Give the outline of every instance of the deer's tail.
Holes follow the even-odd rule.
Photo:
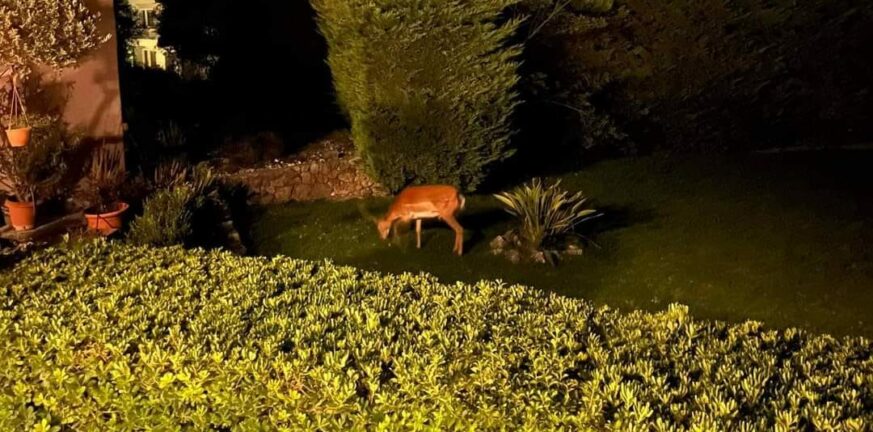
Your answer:
[[[465,209],[466,199],[464,195],[462,194],[458,194],[459,202],[459,210],[463,210]]]

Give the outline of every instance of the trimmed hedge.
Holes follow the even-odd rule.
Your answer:
[[[350,121],[353,139],[371,174],[388,188],[395,191],[413,183],[450,184],[469,190],[475,189],[497,163],[510,157],[511,117],[518,101],[515,88],[519,80],[517,59],[522,48],[508,42],[521,23],[521,19],[506,19],[507,11],[521,0],[314,0],[312,4],[318,14],[318,24],[329,46],[328,58],[340,106]]]
[[[796,330],[774,331],[752,321],[738,325],[693,320],[681,305],[656,314],[637,312],[626,314],[531,289],[494,282],[442,284],[427,275],[384,275],[323,263],[283,258],[239,258],[226,252],[142,247],[97,241],[41,251],[0,277],[0,430],[18,430],[60,425],[62,430],[264,430],[553,430],[852,430],[863,430],[873,424],[873,347],[867,339],[818,336]]]

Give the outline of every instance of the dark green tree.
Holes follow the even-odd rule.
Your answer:
[[[510,42],[522,22],[507,13],[519,0],[313,0],[319,26],[328,43],[330,65],[339,103],[351,124],[354,141],[372,174],[390,189],[396,190],[414,183],[447,183],[469,190],[475,189],[495,165],[513,155],[510,145],[512,116],[519,99],[517,94],[519,45]]]
[[[627,147],[626,135],[640,149],[658,148],[692,150],[741,150],[806,142],[822,144],[868,141],[873,134],[871,87],[873,57],[865,54],[873,40],[873,3],[854,0],[771,1],[767,0],[614,0],[523,0],[518,11],[530,17],[524,33],[530,35],[525,51],[525,108],[521,128],[534,144],[565,140],[572,146],[588,148],[598,145]]]

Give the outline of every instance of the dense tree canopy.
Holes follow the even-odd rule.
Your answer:
[[[514,109],[517,105],[518,61],[521,47],[510,42],[521,23],[518,19],[505,19],[505,11],[517,4],[517,0],[440,0],[410,1],[317,0],[314,5],[319,14],[319,26],[329,44],[329,60],[340,105],[349,118],[355,143],[372,174],[389,189],[397,190],[412,183],[451,184],[467,190],[475,190],[494,166],[512,156],[510,141]]]
[[[535,137],[547,133],[584,148],[599,144],[615,144],[628,136],[640,147],[665,147],[675,149],[741,149],[806,142],[836,144],[873,136],[869,120],[873,107],[870,76],[873,72],[873,58],[865,53],[873,41],[873,4],[851,0],[817,0],[805,2],[773,2],[761,0],[725,1],[650,0],[582,1],[593,8],[579,8],[581,2],[562,0],[525,0],[523,12],[533,17],[529,27],[540,30],[527,42],[526,59],[531,118],[527,124]]]

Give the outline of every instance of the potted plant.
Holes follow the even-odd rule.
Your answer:
[[[65,155],[68,143],[67,136],[61,123],[57,121],[53,126],[34,130],[32,143],[25,147],[13,147],[7,142],[0,143],[0,187],[8,194],[4,204],[8,212],[11,225],[17,230],[29,230],[36,226],[37,197],[50,195],[53,188],[60,182],[66,170]]]
[[[0,1],[0,33],[4,41],[0,44],[0,82],[8,93],[3,99],[10,103],[3,107],[3,120],[8,142],[13,146],[28,145],[32,131],[27,114],[25,99],[25,85],[35,65],[57,72],[75,65],[86,54],[108,40],[109,35],[99,35],[97,29],[99,15],[90,11],[81,0],[28,0],[24,1]]]
[[[123,155],[120,149],[108,147],[98,147],[92,153],[88,169],[88,174],[83,186],[88,206],[85,212],[88,230],[107,236],[117,231],[122,227],[124,214],[130,206],[119,198],[119,192],[125,180],[125,173],[123,163]]]

